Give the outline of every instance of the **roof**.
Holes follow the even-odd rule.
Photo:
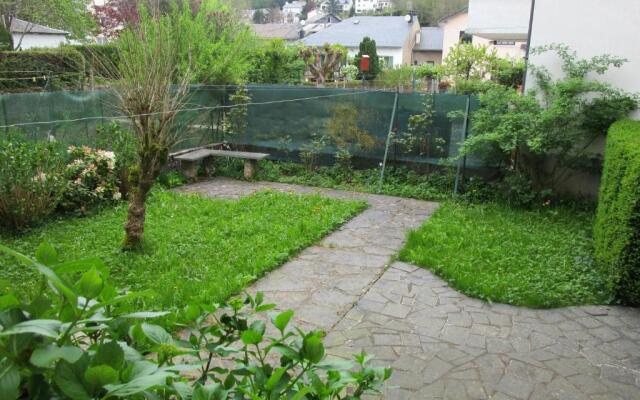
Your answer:
[[[271,23],[267,24],[252,24],[252,26],[257,35],[263,38],[269,39],[273,39],[278,38],[288,40],[296,40],[300,39],[300,27],[296,24],[288,24]]]
[[[443,29],[439,27],[425,27],[421,28],[420,43],[415,44],[414,51],[443,51]]]
[[[41,34],[62,35],[66,35],[70,34],[66,31],[52,28],[42,25],[20,19],[14,17],[11,22],[11,27],[10,31],[13,33],[22,33]]]
[[[413,23],[407,23],[404,16],[356,16],[342,21],[341,23],[335,24],[319,32],[305,38],[303,41],[306,45],[319,46],[326,44],[338,44],[348,47],[358,47],[363,38],[367,36],[376,41],[377,47],[403,47],[408,35],[413,30]]]
[[[460,14],[469,12],[468,11],[468,6],[466,6],[462,8],[443,17],[438,20],[438,23],[442,23]]]
[[[337,23],[342,21],[343,20],[339,17],[333,14],[329,13],[320,17],[313,21],[313,23]]]

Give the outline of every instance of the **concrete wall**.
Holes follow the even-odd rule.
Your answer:
[[[53,48],[57,47],[61,44],[67,43],[67,39],[64,35],[34,34],[25,34],[20,45],[20,49],[25,50],[32,48]],[[14,42],[14,46],[17,46],[20,40],[21,35],[17,34],[12,34]]]
[[[526,40],[528,34],[529,20],[531,5],[531,0],[469,0],[469,21],[467,33],[484,37],[492,40],[507,39],[511,40],[514,39]],[[554,0],[559,3],[564,2],[564,0]]]
[[[458,44],[460,40],[460,32],[466,30],[468,25],[468,13],[464,12],[449,18],[441,23],[440,25],[443,29],[443,44],[442,59],[445,59],[451,48]]]
[[[618,69],[613,69],[602,76],[593,76],[629,92],[640,92],[640,0],[617,0],[613,2],[609,0],[536,0],[531,41],[532,47],[555,43],[566,44],[578,53],[578,57],[585,58],[603,54],[609,54],[627,58],[628,62]],[[531,56],[530,62],[535,65],[545,65],[554,75],[560,76],[561,66],[559,59],[553,53]],[[640,119],[640,110],[633,114],[635,119]],[[534,82],[529,78],[527,85],[529,89]]]
[[[419,65],[427,63],[441,64],[442,60],[442,52],[438,51],[413,51],[413,61]]]

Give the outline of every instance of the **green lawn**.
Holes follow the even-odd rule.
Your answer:
[[[33,255],[39,242],[46,241],[55,246],[63,261],[96,256],[102,259],[111,269],[111,275],[117,286],[135,289],[153,289],[158,293],[148,306],[164,306],[181,305],[193,299],[211,302],[221,301],[245,288],[247,284],[280,265],[295,253],[317,241],[366,207],[363,202],[337,200],[315,195],[298,195],[273,192],[262,192],[237,200],[216,200],[166,191],[156,191],[149,202],[145,235],[145,250],[141,253],[123,253],[120,249],[123,237],[123,225],[126,213],[125,204],[87,218],[60,218],[18,237],[0,236],[2,243],[23,253]],[[0,280],[6,285],[27,291],[33,288],[37,277],[35,273],[10,259],[0,257]]]
[[[469,295],[492,301],[539,308],[586,304],[608,303],[612,297],[606,277],[602,276],[593,265],[592,246],[592,233],[593,213],[562,209],[532,211],[516,210],[493,204],[477,205],[446,203],[423,226],[409,235],[408,242],[400,254],[401,259],[427,268],[444,278],[454,287]]]

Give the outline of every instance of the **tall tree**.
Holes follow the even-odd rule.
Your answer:
[[[359,51],[356,55],[354,59],[354,65],[360,69],[360,63],[363,55],[369,55],[369,70],[363,74],[366,80],[374,80],[381,70],[379,58],[377,54],[377,49],[375,40],[368,37],[364,37],[359,46]],[[358,79],[362,79],[362,74],[360,74]]]
[[[179,67],[177,53],[178,45],[174,30],[174,22],[167,16],[143,15],[139,24],[130,27],[122,33],[117,43],[120,54],[120,63],[118,67],[119,79],[114,86],[118,98],[121,111],[129,117],[136,140],[138,160],[137,165],[132,168],[130,175],[131,192],[125,229],[125,238],[123,247],[127,249],[137,249],[142,245],[146,213],[146,199],[161,169],[167,162],[169,151],[178,139],[174,124],[178,110],[182,108],[187,98],[189,78],[188,72]]]
[[[342,11],[342,7],[339,1],[340,0],[327,0],[326,4],[327,10],[328,13],[336,15],[340,14]]]
[[[14,45],[16,49],[20,48],[23,36],[30,31],[34,27],[34,23],[45,25],[55,28],[64,30],[69,32],[71,38],[81,40],[85,39],[96,27],[88,9],[89,0],[0,0],[0,23],[5,29],[10,30],[13,20],[16,18],[24,20],[28,22],[26,29],[22,36],[15,41]]]
[[[253,23],[258,24],[262,24],[266,23],[266,17],[263,10],[262,9],[258,9],[254,12],[253,17]]]

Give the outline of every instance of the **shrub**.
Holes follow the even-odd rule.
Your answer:
[[[71,146],[68,150],[71,160],[66,166],[63,175],[66,181],[66,186],[61,204],[62,208],[68,211],[73,211],[77,210],[84,213],[88,207],[102,203],[120,200],[121,195],[118,189],[118,181],[115,169],[115,153],[102,150],[92,149],[86,146],[80,147]]]
[[[133,165],[137,162],[137,158],[135,138],[132,132],[122,128],[120,124],[114,122],[110,124],[98,126],[96,130],[98,141],[98,147],[104,149],[109,149],[113,151],[115,155],[115,164],[114,168],[119,184],[119,191],[125,199],[129,191],[129,174]]]
[[[43,243],[37,250],[35,260],[0,245],[0,252],[14,257],[42,274],[42,291],[30,302],[21,302],[11,293],[0,297],[0,347],[2,372],[1,398],[9,400],[19,398],[87,399],[91,398],[162,399],[281,399],[289,398],[338,399],[358,399],[364,395],[379,392],[380,385],[391,376],[391,369],[368,366],[370,356],[363,353],[354,357],[357,363],[325,361],[324,331],[307,332],[289,327],[294,311],[273,312],[268,319],[265,312],[275,309],[275,305],[264,303],[262,294],[234,299],[222,306],[195,303],[174,312],[159,311],[151,312],[129,310],[132,301],[144,297],[146,293],[128,293],[118,290],[109,283],[108,269],[100,260],[90,259],[60,263],[55,248]],[[270,321],[274,332],[267,334],[265,321]],[[151,322],[160,318],[164,325]],[[168,333],[180,330],[179,334]]]
[[[10,229],[21,229],[39,222],[54,211],[62,197],[65,184],[61,174],[64,167],[64,158],[62,153],[55,144],[47,143],[33,143],[22,141],[11,134],[4,138],[0,138],[0,226]]]
[[[283,83],[299,83],[304,74],[306,67],[305,62],[298,57],[299,48],[288,44],[282,39],[274,39],[263,42],[252,54],[251,65],[248,75],[249,81],[255,83],[268,83],[272,84]]]
[[[616,290],[619,298],[626,303],[636,306],[640,305],[640,121],[619,121],[610,128],[606,147],[604,169],[594,232],[596,261],[618,282]]]
[[[113,68],[119,64],[119,53],[115,45],[87,44],[81,45],[69,45],[63,47],[78,51],[83,57],[86,63],[87,74],[108,79],[114,78],[113,73]]]
[[[0,81],[0,91],[12,91],[42,89],[50,90],[71,89],[80,89],[84,86],[85,72],[85,60],[81,53],[73,49],[67,48],[45,49],[22,51],[0,51],[0,75],[4,78],[13,78],[6,80]]]

